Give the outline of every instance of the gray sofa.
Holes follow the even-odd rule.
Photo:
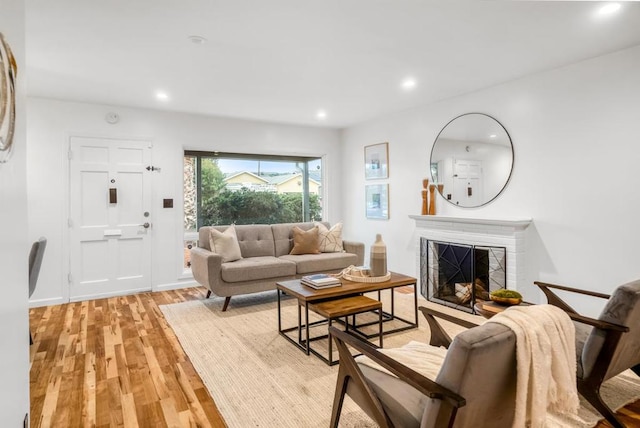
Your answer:
[[[191,249],[191,266],[195,280],[209,290],[207,297],[212,293],[226,299],[222,310],[225,311],[232,296],[254,293],[269,290],[274,290],[278,281],[290,280],[314,273],[335,273],[351,265],[362,265],[364,260],[364,244],[343,240],[344,252],[295,255],[289,254],[293,246],[293,227],[296,226],[305,231],[314,227],[314,222],[266,225],[235,225],[236,232],[243,259],[224,263],[221,256],[211,251],[209,240],[211,227],[202,227],[199,231],[199,246]],[[224,231],[229,226],[211,226],[220,231]],[[328,229],[330,224],[322,222]]]

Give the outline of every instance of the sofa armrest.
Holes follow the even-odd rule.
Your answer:
[[[212,291],[219,283],[222,261],[222,256],[200,247],[195,247],[191,249],[191,266],[194,279],[200,284]]]
[[[364,243],[352,241],[343,240],[343,247],[346,252],[356,254],[358,259],[356,265],[360,266],[364,264],[364,258],[365,248]]]

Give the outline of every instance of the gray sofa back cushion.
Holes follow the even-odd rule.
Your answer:
[[[272,230],[270,225],[236,225],[236,232],[241,252],[243,258],[251,257],[270,256],[274,256],[275,247]],[[229,226],[220,226],[202,227],[199,232],[199,246],[208,250],[211,250],[209,243],[209,229],[213,228],[220,231],[226,230]]]
[[[278,257],[289,254],[293,246],[293,235],[292,230],[294,226],[296,226],[305,231],[310,229],[314,226],[314,222],[306,222],[304,223],[293,223],[275,224],[271,225],[275,242],[275,256]],[[328,222],[321,222],[328,228],[330,227]]]

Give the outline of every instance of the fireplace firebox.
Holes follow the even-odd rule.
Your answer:
[[[421,293],[428,300],[471,313],[474,313],[474,304],[480,300],[489,300],[489,293],[495,290],[506,288],[506,248],[502,247],[469,245],[431,240],[420,238],[420,259]]]

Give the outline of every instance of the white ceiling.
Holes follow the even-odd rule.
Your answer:
[[[594,12],[603,2],[452,1],[384,0],[102,0],[27,0],[27,79],[28,95],[297,124],[343,127],[391,113],[640,44],[640,3],[626,2],[615,16],[595,19]],[[403,91],[399,85],[408,76],[415,78],[418,86],[412,91]],[[191,34],[205,37],[209,42],[198,46],[187,39]],[[157,90],[165,90],[171,98],[163,103],[154,98]],[[324,122],[316,119],[319,108],[328,112]]]

